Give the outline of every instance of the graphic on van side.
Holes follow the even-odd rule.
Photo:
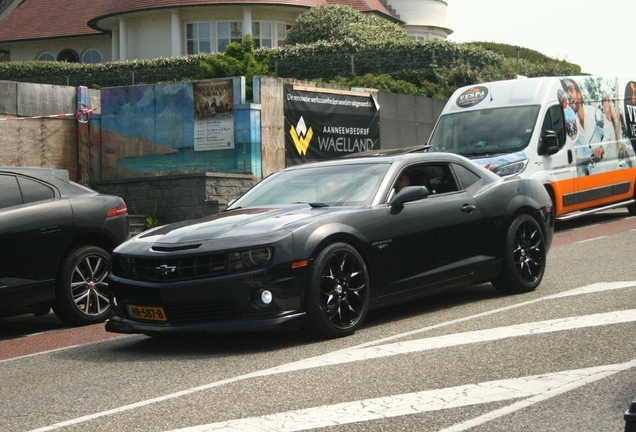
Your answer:
[[[624,105],[626,124],[627,133],[630,139],[636,139],[636,82],[631,81],[626,84],[624,99]]]
[[[560,79],[564,91],[559,90],[556,95],[564,110],[567,136],[574,144],[577,176],[584,176],[636,166],[636,155],[621,124],[621,115],[615,80],[587,77],[569,77]],[[629,109],[635,114],[634,110],[635,102],[631,108],[626,107],[632,98],[628,99],[626,90],[625,105],[625,110],[629,119]]]
[[[487,97],[488,93],[488,88],[484,86],[474,86],[465,91],[459,95],[456,102],[459,107],[464,108],[471,107],[479,103]]]

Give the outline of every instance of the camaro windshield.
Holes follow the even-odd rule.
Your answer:
[[[228,209],[258,206],[279,205],[298,203],[317,203],[332,206],[352,206],[367,205],[371,203],[390,165],[385,163],[371,164],[354,164],[312,167],[282,171],[267,178],[253,188],[230,207]]]
[[[429,143],[433,147],[428,151],[449,152],[467,156],[475,156],[499,153],[510,153],[522,150],[528,145],[537,120],[540,107],[533,105],[531,106],[520,106],[489,109],[481,109],[445,115],[440,118]]]

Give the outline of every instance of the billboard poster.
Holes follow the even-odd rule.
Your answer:
[[[379,112],[373,99],[369,93],[342,91],[290,85],[284,85],[284,105],[286,162],[288,166],[317,160],[333,158],[380,148]]]
[[[234,149],[233,84],[232,79],[224,79],[220,80],[210,80],[193,83],[194,111],[194,151],[200,151]]]

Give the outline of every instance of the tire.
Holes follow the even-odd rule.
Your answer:
[[[633,203],[626,206],[630,216],[636,216],[636,203]],[[635,185],[634,199],[636,200],[636,187]]]
[[[315,335],[324,338],[337,338],[352,334],[362,325],[369,307],[370,289],[368,272],[363,259],[356,249],[346,243],[338,242],[327,246],[319,253],[313,262],[309,272],[309,284],[306,295],[306,307],[308,330]]]
[[[535,290],[542,280],[545,271],[546,259],[546,253],[544,235],[537,221],[526,213],[515,218],[508,229],[505,241],[502,266],[499,276],[492,282],[493,286],[501,292],[509,294],[525,293]]]
[[[110,254],[103,249],[95,246],[81,246],[67,253],[59,269],[56,284],[56,298],[53,304],[53,310],[58,317],[65,322],[72,325],[88,325],[103,322],[108,318],[111,312],[108,290],[107,277]]]

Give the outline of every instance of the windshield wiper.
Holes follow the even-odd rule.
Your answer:
[[[312,203],[307,203],[313,208],[320,208],[329,207],[329,205],[325,203],[319,202],[316,202]]]

